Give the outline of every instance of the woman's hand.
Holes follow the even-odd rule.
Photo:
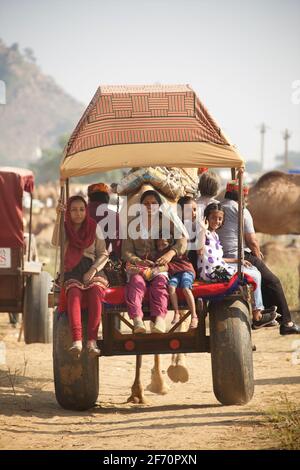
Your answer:
[[[56,212],[57,214],[62,213],[66,211],[66,205],[62,204],[59,200],[56,208]]]
[[[151,267],[155,265],[155,263],[153,261],[146,259],[144,261],[143,259],[140,263],[139,261],[139,264],[144,266]]]
[[[204,252],[204,248],[203,247],[197,250],[197,255],[199,256],[203,256]]]
[[[90,281],[95,275],[97,271],[96,268],[92,267],[83,275],[83,282],[86,283]]]
[[[250,264],[252,263],[246,260],[244,260],[243,263],[244,266],[250,268],[254,265]]]
[[[200,228],[204,230],[205,232],[208,229],[209,225],[209,223],[206,217],[205,218],[201,219],[203,218],[200,218],[199,223]]]
[[[172,249],[170,250],[159,258],[156,262],[156,264],[160,265],[165,265],[169,263],[176,254],[175,250]]]

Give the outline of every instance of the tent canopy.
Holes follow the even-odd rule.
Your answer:
[[[23,191],[32,193],[34,185],[34,178],[33,173],[29,170],[18,168],[0,167],[0,219],[2,223],[0,234],[0,247],[9,247],[13,248],[22,247],[24,243],[23,228],[23,218],[22,201]]]
[[[190,87],[186,85],[146,85],[144,86],[107,86],[99,87],[71,136],[65,149],[60,171],[62,179],[121,168],[153,166],[181,167],[186,168],[215,167],[239,168],[244,166],[243,159],[237,150],[229,141]]]
[[[32,171],[28,169],[19,168],[15,167],[0,167],[0,173],[2,177],[8,180],[11,178],[15,183],[19,187],[24,191],[32,193],[34,188],[34,175]]]

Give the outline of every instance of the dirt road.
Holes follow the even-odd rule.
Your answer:
[[[190,379],[186,384],[173,384],[165,375],[171,391],[166,395],[158,396],[146,391],[147,405],[134,405],[126,403],[134,375],[134,357],[100,358],[100,392],[97,407],[86,412],[72,412],[61,409],[55,399],[53,382],[51,345],[26,345],[17,341],[18,332],[7,325],[7,315],[0,315],[0,339],[6,343],[7,365],[0,365],[0,449],[7,449],[153,449],[263,449],[276,447],[276,442],[268,430],[264,414],[284,393],[300,405],[300,365],[292,362],[292,346],[297,337],[280,337],[277,327],[254,332],[253,340],[257,347],[254,357],[254,366],[256,383],[254,399],[245,406],[221,406],[212,393],[210,354],[196,354],[188,356]],[[142,376],[145,388],[150,380],[150,371],[153,360],[152,356],[145,356]],[[163,356],[162,363],[166,371],[170,363],[170,356]]]

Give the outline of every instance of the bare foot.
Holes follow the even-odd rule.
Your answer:
[[[175,313],[172,321],[171,324],[175,324],[179,322],[180,320],[180,315],[179,313]]]
[[[192,317],[191,322],[189,326],[189,328],[190,330],[195,329],[198,327],[198,317]]]

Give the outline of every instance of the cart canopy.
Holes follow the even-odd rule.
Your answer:
[[[18,168],[0,167],[0,218],[1,222],[0,239],[0,247],[6,247],[13,248],[22,247],[24,243],[23,228],[23,218],[22,201],[23,191],[32,192],[34,185],[34,174],[29,170]]]
[[[60,171],[62,179],[121,168],[155,166],[192,168],[207,167],[218,167],[239,168],[244,166],[243,159],[237,150],[227,139],[194,92],[188,85],[147,85],[143,86],[100,86],[71,136],[65,149]]]

